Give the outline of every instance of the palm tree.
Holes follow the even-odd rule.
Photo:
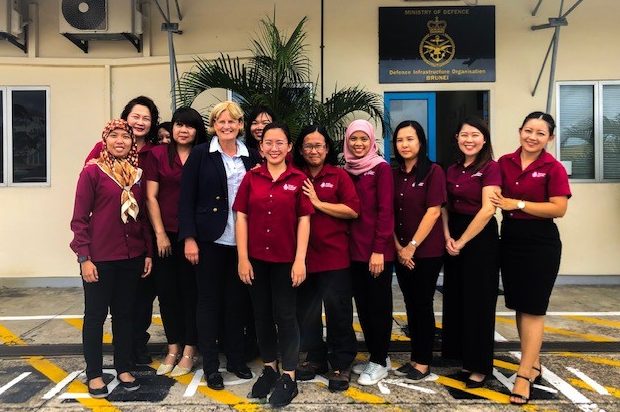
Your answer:
[[[315,84],[310,78],[311,72],[310,61],[306,54],[306,34],[303,27],[308,17],[303,17],[288,38],[280,33],[273,20],[263,19],[256,39],[251,40],[252,57],[246,63],[223,53],[219,58],[211,61],[195,58],[195,67],[182,75],[178,83],[178,105],[189,106],[203,91],[213,88],[229,89],[239,98],[241,107],[247,112],[257,105],[265,105],[271,108],[279,119],[289,124],[293,138],[304,124],[317,123],[324,125],[334,139],[341,140],[347,124],[355,116],[356,112],[364,112],[370,118],[384,126],[383,103],[381,96],[358,87],[349,87],[335,90],[324,102],[318,101],[314,94]]]

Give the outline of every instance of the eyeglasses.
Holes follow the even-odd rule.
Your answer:
[[[326,148],[326,145],[324,144],[304,144],[302,147],[303,151],[308,152],[312,152],[312,150],[316,150],[317,152],[322,151]]]
[[[264,147],[269,149],[269,148],[273,147],[282,148],[288,144],[286,141],[262,141],[261,143]]]

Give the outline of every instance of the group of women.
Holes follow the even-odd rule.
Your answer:
[[[327,373],[330,391],[345,391],[354,372],[360,385],[373,385],[387,376],[392,367],[388,353],[392,324],[392,275],[395,270],[405,301],[411,339],[411,360],[393,371],[411,382],[430,376],[435,328],[433,299],[440,270],[444,266],[444,288],[442,356],[461,361],[467,387],[481,387],[492,371],[495,311],[500,267],[507,307],[514,309],[523,353],[510,401],[517,404],[528,403],[533,382],[541,380],[540,350],[545,314],[559,265],[561,245],[553,218],[564,216],[570,194],[567,176],[561,164],[544,150],[554,135],[553,117],[537,111],[527,116],[519,130],[520,149],[494,162],[489,130],[481,119],[469,118],[460,123],[454,137],[460,157],[446,172],[428,158],[426,133],[417,121],[400,122],[392,137],[398,167],[394,169],[378,154],[374,128],[367,120],[354,120],[347,128],[343,142],[344,166],[338,168],[335,144],[322,125],[305,125],[294,142],[287,127],[267,107],[259,107],[246,118],[237,103],[228,101],[217,104],[210,113],[207,132],[199,113],[189,108],[177,109],[167,130],[159,132],[160,145],[149,144],[147,135],[156,140],[157,109],[150,99],[141,96],[128,103],[121,118],[108,123],[79,177],[71,227],[75,235],[71,245],[80,263],[85,295],[84,345],[89,393],[95,397],[108,396],[102,376],[101,341],[103,324],[110,308],[114,338],[114,364],[121,387],[133,391],[140,386],[129,370],[148,340],[146,316],[157,294],[169,349],[156,373],[178,376],[191,372],[197,352],[201,353],[206,384],[214,390],[224,389],[218,353],[225,353],[227,371],[244,380],[254,377],[247,365],[248,341],[256,341],[264,366],[249,396],[268,399],[273,406],[287,406],[298,393],[297,382]],[[352,365],[358,348],[353,328],[353,297],[370,357],[367,362]],[[503,215],[500,241],[495,213],[499,207]],[[324,304],[327,340],[323,340],[322,308]],[[151,277],[154,293],[145,286]]]

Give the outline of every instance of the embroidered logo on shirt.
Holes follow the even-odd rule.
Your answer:
[[[532,177],[536,178],[539,177],[545,177],[546,175],[546,173],[534,171],[533,173],[532,171]]]
[[[370,170],[366,172],[362,175],[367,176],[373,176],[375,175],[375,171],[374,170]]]
[[[298,188],[297,187],[296,185],[288,184],[284,184],[283,187],[284,190],[290,191],[294,191]]]
[[[331,183],[327,182],[324,182],[320,184],[320,187],[323,188],[332,188],[335,186]]]
[[[470,177],[480,177],[484,175],[480,172],[478,172],[474,174]]]

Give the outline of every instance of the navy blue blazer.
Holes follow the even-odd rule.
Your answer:
[[[215,241],[222,235],[225,229],[229,212],[227,178],[224,164],[220,152],[209,152],[210,143],[206,142],[198,145],[193,148],[183,168],[181,183],[181,190],[179,202],[179,224],[178,241],[192,237],[199,241]],[[247,171],[262,161],[259,153],[254,149],[248,148],[250,156],[240,156]]]

